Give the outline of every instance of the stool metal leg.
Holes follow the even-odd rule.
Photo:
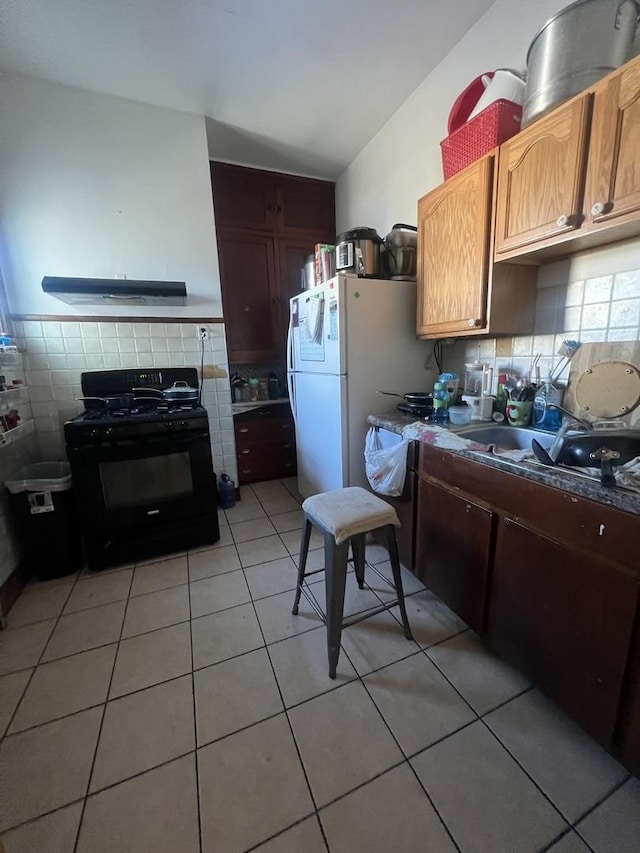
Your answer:
[[[365,534],[360,534],[351,537],[351,544],[356,578],[360,589],[364,589],[365,561]]]
[[[311,533],[312,525],[308,518],[305,518],[302,530],[299,559],[298,576],[295,598],[292,612],[293,616],[298,614],[299,603],[301,595],[302,586],[305,576],[307,556]]]
[[[394,525],[387,525],[387,537],[388,549],[393,575],[394,583],[397,595],[400,612],[405,635],[408,640],[412,640],[412,635],[406,611],[397,545]]]
[[[327,644],[328,649],[329,677],[335,679],[340,650],[343,616],[349,542],[345,542],[337,546],[334,538],[331,534],[325,534],[325,572],[326,594]]]

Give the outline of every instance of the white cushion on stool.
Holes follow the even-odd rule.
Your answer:
[[[303,501],[302,509],[319,526],[333,535],[337,546],[353,536],[390,524],[400,528],[400,523],[395,509],[380,498],[360,487],[349,487],[312,496]]]

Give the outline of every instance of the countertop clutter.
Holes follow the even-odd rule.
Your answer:
[[[597,481],[577,472],[556,467],[551,468],[538,463],[535,459],[516,461],[473,446],[475,442],[469,440],[466,447],[453,448],[447,446],[446,451],[472,459],[486,465],[568,493],[634,514],[640,515],[640,493],[618,487],[614,489],[606,489]],[[369,414],[368,423],[406,437],[407,428],[417,423],[415,418],[401,413]],[[423,438],[415,440],[425,441],[430,425],[423,421],[418,423],[423,433]],[[455,433],[460,429],[450,425],[443,428]],[[511,426],[505,425],[500,429],[509,430]]]

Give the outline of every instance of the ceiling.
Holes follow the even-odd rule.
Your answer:
[[[1,0],[0,57],[2,68],[67,85],[206,116],[210,157],[335,179],[494,0],[470,0],[452,5],[450,0],[232,0]]]

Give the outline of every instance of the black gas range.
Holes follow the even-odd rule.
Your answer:
[[[219,539],[216,480],[211,454],[208,415],[195,392],[190,400],[165,400],[164,395],[178,383],[185,389],[198,389],[198,372],[192,368],[96,371],[82,373],[81,382],[86,411],[64,424],[65,440],[71,467],[87,562],[90,568],[100,569],[113,564],[214,543]]]

